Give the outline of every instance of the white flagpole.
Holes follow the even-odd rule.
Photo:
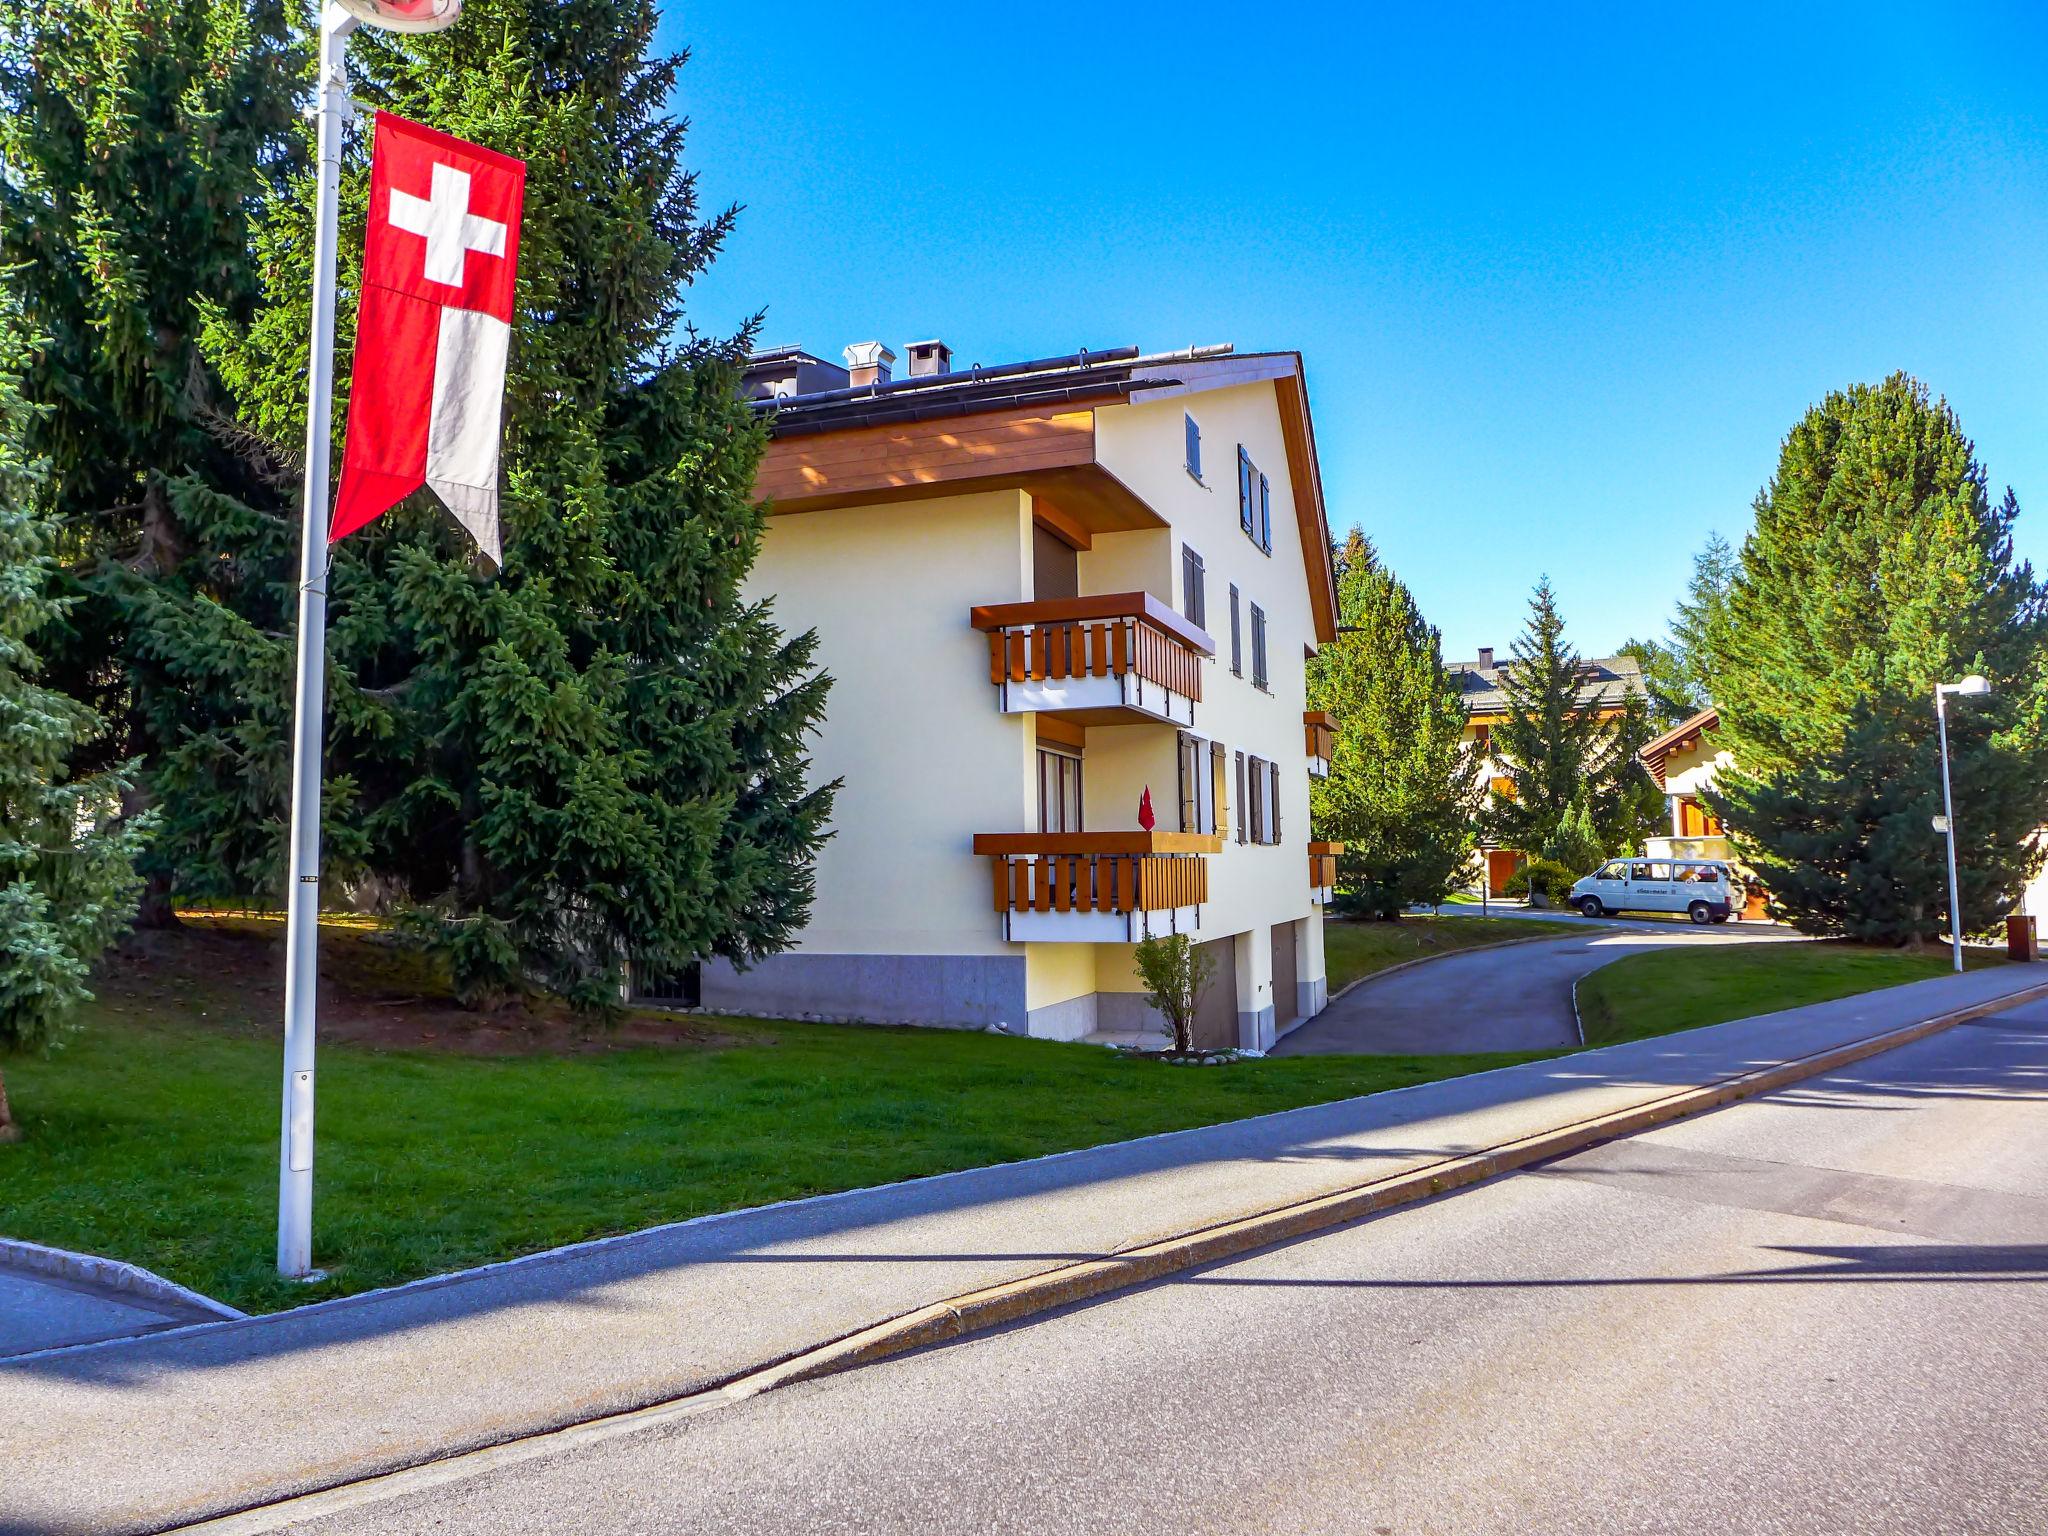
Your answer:
[[[343,63],[346,39],[358,23],[355,17],[330,2],[321,18],[317,119],[317,198],[300,586],[288,909],[277,1265],[281,1276],[300,1279],[316,1277],[311,1260],[315,1042],[319,892],[330,433],[336,288],[341,132],[349,107]]]

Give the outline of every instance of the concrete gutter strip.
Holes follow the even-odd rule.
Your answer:
[[[0,1267],[118,1292],[151,1303],[163,1304],[178,1312],[191,1311],[226,1320],[241,1320],[247,1314],[138,1266],[119,1260],[51,1247],[23,1240],[0,1237]]]
[[[1009,1323],[1428,1199],[1534,1164],[1768,1092],[1907,1045],[1956,1025],[2048,997],[2048,984],[2018,994],[1971,1006],[1787,1062],[1673,1093],[1629,1109],[1591,1118],[1396,1175],[1136,1248],[1128,1252],[977,1290],[912,1312],[736,1381],[724,1390],[737,1398],[825,1375]]]

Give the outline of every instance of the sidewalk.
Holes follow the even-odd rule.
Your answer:
[[[0,1362],[0,1532],[153,1530],[696,1391],[931,1303],[1456,1157],[1962,1009],[2048,986],[2048,968],[2011,965],[1564,1058],[1213,1127],[696,1221],[288,1313]]]

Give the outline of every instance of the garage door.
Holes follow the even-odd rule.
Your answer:
[[[1216,960],[1208,984],[1199,1001],[1194,1024],[1194,1043],[1198,1049],[1228,1049],[1238,1045],[1237,990],[1234,959],[1235,943],[1234,938],[1222,938],[1199,946]]]
[[[1271,931],[1273,1004],[1275,1029],[1283,1028],[1297,1019],[1296,958],[1296,942],[1295,925],[1290,922],[1273,924]]]

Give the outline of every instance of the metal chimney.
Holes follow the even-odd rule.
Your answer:
[[[866,341],[845,346],[843,352],[849,372],[851,387],[863,387],[890,382],[896,355],[880,341]]]
[[[908,375],[913,378],[948,374],[951,370],[951,349],[940,339],[908,343],[909,360]]]

